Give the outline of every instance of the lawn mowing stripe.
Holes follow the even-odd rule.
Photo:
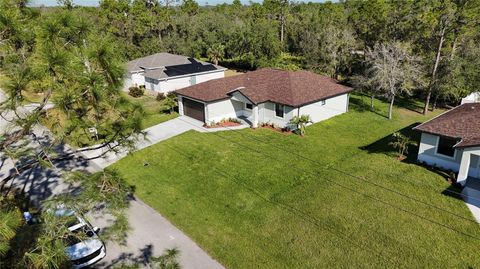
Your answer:
[[[232,145],[233,144],[243,148],[247,147],[255,152],[256,152],[262,155],[266,155],[259,151],[244,145],[237,143],[232,143],[233,142],[227,139],[223,139],[231,142]],[[422,248],[423,252],[422,258],[430,256],[426,249],[423,249]],[[410,249],[412,254],[410,255],[415,257],[418,255],[414,255],[417,251],[410,247],[407,248]],[[430,259],[437,262],[437,264],[441,263],[436,259]],[[308,214],[304,212],[299,210],[299,211],[308,216]],[[263,198],[266,199],[271,200],[272,202],[276,202],[268,198]],[[315,219],[315,217],[309,216],[311,218]],[[198,141],[200,141],[200,139],[195,139]],[[261,195],[261,193],[255,190],[257,192]],[[320,177],[320,178],[325,179],[324,177]],[[284,203],[283,203],[285,205],[289,205]],[[188,156],[184,156],[187,157],[188,159]],[[305,172],[305,170],[302,171]]]
[[[333,164],[327,164],[321,163],[315,160],[293,151],[285,150],[284,148],[277,145],[261,139],[259,139],[251,135],[247,135],[240,131],[226,126],[226,128],[247,138],[269,145],[273,146],[281,150],[286,153],[290,153],[303,159],[319,165],[324,166],[325,169],[329,169],[342,174],[364,182],[372,185],[376,187],[395,194],[402,197],[409,199],[427,206],[444,212],[450,214],[463,220],[468,221],[473,223],[477,223],[477,221],[463,216],[449,210],[436,205],[431,204],[418,198],[412,196],[387,187],[369,180],[365,177],[360,177],[347,172],[337,168],[333,167]],[[448,192],[464,197],[470,198],[466,195],[458,192],[447,189]],[[470,197],[472,199],[480,201],[478,198]]]
[[[266,197],[259,192],[255,189],[248,186],[242,180],[235,176],[233,176],[215,167],[211,167],[216,171],[216,173],[227,179],[232,181],[238,185],[252,193],[256,196],[265,201],[269,203],[284,209],[293,214],[299,217],[305,221],[315,226],[320,228],[325,231],[341,239],[350,241],[349,242],[353,245],[360,248],[368,253],[372,253],[370,246],[358,244],[350,240],[347,234],[341,233],[341,236],[333,231],[332,231],[326,227],[322,226],[320,221],[316,218],[306,213],[301,210],[287,204],[272,200]],[[383,259],[391,262],[396,264],[399,262],[394,260],[390,257],[386,257],[380,250],[380,252],[374,251],[375,255]],[[179,148],[166,145],[165,146],[185,157],[188,158],[188,155],[183,152]]]
[[[337,182],[324,177],[317,172],[316,175],[320,178],[322,178],[342,188],[365,197],[383,204],[396,209],[412,215],[426,221],[444,228],[468,237],[478,240],[480,240],[480,237],[478,237],[451,227],[437,221],[433,220],[411,211],[394,205],[390,203],[384,201],[371,195],[356,190],[344,185]],[[245,148],[249,149],[276,160],[282,161],[270,155],[264,153],[254,148],[243,145],[233,140],[224,137],[213,131],[212,134],[222,139],[229,141]],[[312,172],[295,166],[291,166],[291,164],[287,163],[289,166],[301,171],[308,173],[312,173]],[[195,126],[195,125],[187,121],[185,121],[180,118],[178,118],[182,121]],[[444,212],[449,212],[448,210]]]

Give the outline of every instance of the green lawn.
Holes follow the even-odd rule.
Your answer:
[[[126,94],[125,95],[128,99],[134,103],[138,103],[142,105],[145,109],[146,115],[142,123],[142,129],[144,129],[172,119],[178,116],[178,113],[175,112],[171,113],[166,113],[162,111],[165,109],[161,101],[157,101],[153,96],[146,95],[136,98],[133,97]]]
[[[480,257],[477,252],[480,241],[480,230],[464,203],[459,199],[442,194],[449,186],[443,177],[414,163],[416,148],[411,147],[409,159],[399,162],[389,147],[387,137],[399,130],[412,136],[411,125],[428,119],[418,113],[404,109],[395,109],[394,120],[385,119],[387,104],[378,102],[376,114],[367,110],[359,96],[351,96],[351,112],[308,127],[306,137],[287,135],[265,129],[207,133],[188,132],[130,155],[113,165],[136,187],[136,195],[161,213],[195,240],[203,249],[228,268],[359,268],[372,267],[381,268],[400,267],[457,268],[480,267]],[[421,203],[345,174],[352,174],[374,183],[425,202]],[[370,101],[365,97],[365,105]]]

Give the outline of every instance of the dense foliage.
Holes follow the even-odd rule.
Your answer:
[[[416,89],[416,93],[429,101],[430,97],[455,104],[467,93],[476,90],[475,86],[480,80],[480,75],[476,71],[480,66],[479,54],[480,28],[480,1],[452,0],[391,1],[383,0],[361,1],[348,1],[337,3],[299,3],[280,0],[267,0],[260,4],[241,5],[240,1],[210,7],[200,7],[192,0],[184,1],[177,7],[154,1],[142,0],[102,0],[98,10],[92,12],[98,15],[101,29],[108,34],[112,34],[122,47],[125,58],[130,59],[162,51],[209,59],[213,62],[242,69],[253,69],[266,66],[290,69],[306,68],[337,78],[348,79],[355,75],[362,75],[368,56],[365,52],[383,43],[400,43],[405,47],[410,47],[414,57],[420,59],[421,75],[427,83]]]

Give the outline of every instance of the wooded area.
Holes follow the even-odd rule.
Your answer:
[[[480,2],[475,0],[439,1],[348,1],[337,3],[298,3],[281,0],[265,0],[263,4],[253,3],[245,7],[238,1],[213,7],[200,7],[192,0],[182,1],[177,9],[170,4],[147,1],[103,0],[98,11],[100,30],[105,34],[112,35],[118,42],[125,58],[129,59],[164,51],[217,61],[230,68],[251,69],[263,67],[275,67],[287,69],[307,69],[351,82],[351,78],[360,75],[365,76],[365,72],[372,63],[367,51],[376,45],[391,43],[401,44],[418,63],[418,72],[414,74],[418,83],[413,87],[417,95],[425,99],[426,108],[432,97],[434,109],[438,101],[446,101],[456,105],[462,95],[475,90],[480,80],[478,73],[480,65],[479,30]],[[371,85],[356,85],[366,86],[367,90],[377,90]],[[390,96],[389,92],[381,91],[376,94]]]
[[[455,104],[461,96],[473,91],[480,80],[478,72],[480,65],[479,30],[480,4],[479,0],[419,1],[349,1],[334,3],[299,3],[282,0],[267,0],[260,4],[243,5],[237,0],[230,4],[201,7],[193,0],[186,0],[181,2],[137,0],[102,0],[98,8],[74,7],[71,1],[62,1],[66,9],[70,9],[70,18],[74,13],[85,27],[88,23],[95,28],[97,38],[111,40],[118,56],[128,60],[163,51],[211,60],[227,67],[248,70],[264,67],[274,67],[286,69],[307,69],[352,83],[356,81],[353,77],[369,75],[365,72],[372,63],[366,52],[377,44],[397,43],[406,48],[419,65],[419,72],[415,74],[418,83],[412,92],[425,99],[426,107],[430,104],[433,109],[440,100]],[[61,17],[64,11],[53,8],[40,8],[22,12],[17,19],[24,17],[34,30],[39,20],[45,20],[49,17]],[[2,40],[6,40],[15,28],[28,26],[15,25],[14,21],[3,20]],[[25,50],[33,50],[35,39],[31,30],[29,36],[24,36]],[[378,91],[369,83],[355,86],[368,90]],[[384,90],[376,93],[389,95]],[[9,19],[8,12],[3,15]]]

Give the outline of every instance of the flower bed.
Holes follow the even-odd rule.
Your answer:
[[[204,127],[207,128],[214,128],[229,127],[240,126],[241,124],[240,120],[233,118],[229,118],[227,119],[222,119],[221,121],[217,122],[212,121],[210,124],[204,124]]]
[[[285,134],[292,134],[293,132],[291,129],[286,127],[282,128],[281,128],[277,125],[273,123],[268,122],[266,123],[260,123],[259,127],[262,128],[271,129],[271,130],[279,132]]]

